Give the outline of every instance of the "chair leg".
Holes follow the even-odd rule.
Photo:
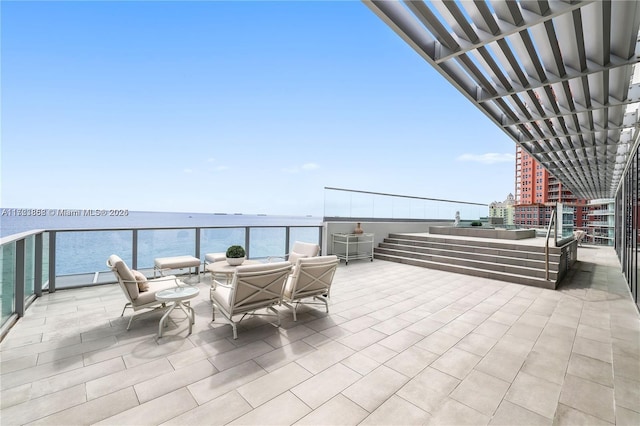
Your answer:
[[[129,330],[131,326],[132,322],[134,318],[134,315],[133,312],[128,323],[127,330]]]
[[[322,297],[314,296],[314,299],[322,301],[325,305],[326,314],[327,313],[329,312],[328,306],[328,302],[325,297]]]
[[[277,327],[280,327],[281,325],[280,319],[279,316],[279,312],[273,307],[269,307],[268,310],[271,310],[275,315],[277,319]],[[294,316],[295,314],[295,309],[294,311]]]
[[[123,311],[122,309],[121,317],[123,316],[125,311],[127,307],[131,306],[131,304],[132,303],[128,302],[124,305]]]
[[[297,304],[294,306],[288,303],[283,301],[282,304],[286,306],[291,309],[292,309],[293,313],[293,317],[295,323],[297,320],[296,310]]]
[[[212,304],[212,322],[215,321],[215,306],[216,305]]]
[[[237,340],[237,327],[235,322],[231,321],[230,322],[231,327],[232,325],[233,333],[233,339],[236,340]]]

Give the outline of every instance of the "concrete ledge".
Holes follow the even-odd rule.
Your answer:
[[[520,230],[490,229],[484,229],[480,227],[463,227],[432,226],[428,228],[430,234],[449,235],[484,238],[488,238],[510,240],[518,240],[532,238],[536,238],[536,233],[534,229]]]

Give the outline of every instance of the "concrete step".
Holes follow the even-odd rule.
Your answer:
[[[546,248],[542,245],[530,245],[519,243],[514,243],[509,240],[499,241],[478,238],[474,239],[453,238],[450,236],[424,235],[398,234],[389,234],[388,239],[406,240],[408,245],[410,241],[428,243],[435,243],[457,245],[463,245],[469,247],[475,247],[481,249],[492,249],[518,251],[522,251],[530,253],[540,253],[544,254]],[[550,253],[561,255],[562,249],[554,246],[550,248]]]
[[[520,284],[549,289],[556,289],[556,280],[547,280],[543,277],[541,278],[532,276],[509,273],[453,264],[447,261],[443,262],[413,258],[383,253],[376,253],[374,258],[378,259],[434,269],[474,276]]]
[[[545,278],[546,274],[544,262],[524,259],[519,259],[497,256],[480,256],[469,253],[449,251],[444,250],[437,253],[416,251],[416,247],[411,247],[407,248],[402,246],[390,247],[379,247],[374,247],[374,256],[377,260],[383,255],[389,255],[398,258],[414,259],[440,263],[446,263],[454,266],[472,268],[482,270],[539,278]],[[555,281],[557,278],[558,262],[550,263],[549,277]]]
[[[513,259],[518,262],[530,260],[535,261],[545,261],[545,256],[544,252],[535,251],[529,250],[527,246],[522,246],[517,250],[498,248],[493,248],[476,246],[461,244],[453,244],[441,242],[433,242],[412,240],[395,238],[385,238],[379,246],[393,248],[393,246],[399,247],[403,247],[407,250],[413,249],[418,252],[429,253],[429,250],[435,250],[451,252],[454,257],[456,253],[467,253],[482,256],[497,256],[505,258]],[[557,262],[560,258],[560,253],[554,252],[549,254],[549,258],[551,262]]]

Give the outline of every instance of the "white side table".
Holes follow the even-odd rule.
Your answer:
[[[174,302],[160,320],[158,332],[158,338],[162,337],[163,328],[170,314],[176,307],[180,307],[184,311],[187,316],[189,327],[189,335],[192,331],[192,325],[195,321],[195,314],[193,308],[183,303],[185,301],[196,297],[199,293],[199,288],[192,286],[186,286],[182,287],[176,287],[160,291],[156,293],[156,300],[164,302]]]

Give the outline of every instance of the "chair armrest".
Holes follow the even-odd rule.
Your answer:
[[[289,255],[290,254],[286,254],[283,256],[271,256],[267,257],[267,263],[272,263],[280,261],[285,261],[288,259]]]
[[[229,284],[224,284],[221,282],[214,279],[212,280],[211,289],[214,290],[215,290],[217,286],[225,287],[226,288],[231,288],[233,287]]]

